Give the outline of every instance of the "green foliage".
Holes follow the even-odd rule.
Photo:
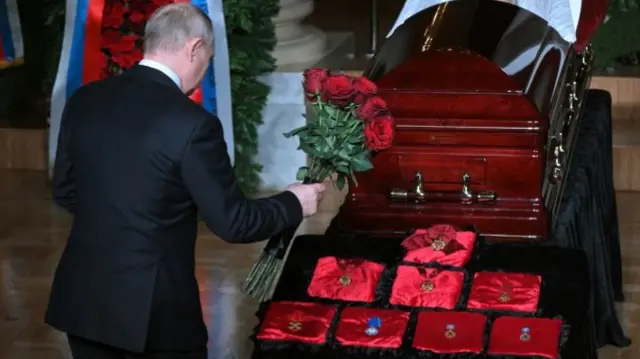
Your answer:
[[[619,10],[625,11],[632,10],[640,10],[640,0],[611,0],[610,3],[610,9],[614,11]]]
[[[227,29],[231,74],[231,90],[233,111],[235,150],[235,170],[242,189],[249,195],[256,192],[260,184],[259,175],[263,167],[255,161],[258,150],[258,136],[257,129],[262,123],[262,113],[270,88],[259,80],[260,76],[273,72],[275,68],[275,60],[271,55],[276,43],[274,25],[271,19],[279,13],[278,0],[223,0],[225,19]]]
[[[611,69],[621,66],[635,66],[640,65],[640,0],[611,0],[609,4],[609,8],[606,20],[598,30],[592,41],[592,44],[595,56],[594,61],[594,65],[598,70]]]
[[[337,174],[334,184],[341,190],[344,186],[348,177],[357,185],[355,173],[367,171],[373,168],[370,158],[370,150],[365,146],[364,127],[364,122],[357,119],[354,113],[355,105],[352,104],[343,109],[324,103],[319,99],[308,107],[313,111],[305,125],[283,135],[288,138],[298,136],[300,142],[299,149],[303,150],[311,159],[311,165],[307,167],[301,167],[297,174],[297,179],[301,180],[308,176],[313,182],[321,182],[328,178],[333,179],[333,175]]]
[[[621,65],[625,66],[632,65],[639,65],[637,60],[633,60],[640,52],[640,12],[635,2],[624,1],[613,2],[608,15],[608,20],[601,26],[592,42],[595,56],[594,61],[594,67],[601,69]]]
[[[18,2],[25,53],[25,64],[0,71],[0,120],[7,120],[11,126],[21,127],[26,126],[30,127],[34,126],[42,127],[46,124],[49,108],[48,100],[57,68],[64,23],[63,9],[65,4],[65,0],[44,0],[37,6],[31,6],[27,3]]]
[[[44,91],[49,95],[54,83],[60,57],[64,32],[65,10],[66,0],[43,0],[43,6],[42,10],[45,30],[43,34],[45,38],[47,48],[43,55],[43,59],[45,70],[42,86]]]

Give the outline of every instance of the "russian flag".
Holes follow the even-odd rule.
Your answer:
[[[62,50],[57,74],[52,94],[50,118],[49,145],[49,162],[50,174],[53,167],[62,112],[67,99],[79,88],[85,84],[101,79],[102,74],[101,63],[101,42],[102,20],[106,0],[66,0],[66,15]],[[208,14],[214,25],[215,44],[215,56],[198,93],[199,101],[206,110],[217,115],[222,123],[230,157],[233,164],[235,152],[233,129],[231,97],[231,83],[226,31],[222,4],[221,0],[191,0],[192,3]],[[173,0],[177,2],[185,0]]]
[[[0,70],[11,66],[23,64],[24,48],[20,20],[17,4],[17,0],[0,0]]]

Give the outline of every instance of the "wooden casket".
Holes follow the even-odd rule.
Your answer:
[[[553,225],[565,184],[565,176],[581,116],[583,94],[589,84],[592,58],[588,48],[580,53],[542,18],[529,11],[505,1],[461,0],[447,2],[426,9],[411,17],[388,38],[365,72],[379,87],[380,96],[386,100],[397,123],[394,147],[373,157],[374,170],[357,175],[358,186],[351,184],[347,198],[334,223],[340,230],[384,235],[403,234],[409,229],[436,223],[473,224],[484,237],[494,240],[546,240]]]

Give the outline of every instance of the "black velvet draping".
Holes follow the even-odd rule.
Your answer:
[[[630,340],[625,336],[616,314],[615,302],[624,300],[622,289],[621,256],[616,201],[613,178],[611,96],[608,92],[600,90],[589,90],[586,95],[586,106],[567,179],[567,183],[551,244],[567,248],[581,249],[587,256],[591,290],[590,313],[594,322],[598,346],[613,345],[622,347],[630,345]]]

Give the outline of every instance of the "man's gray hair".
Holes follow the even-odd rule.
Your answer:
[[[210,19],[202,10],[190,3],[172,3],[156,10],[152,15],[146,24],[145,28],[144,43],[144,49],[145,53],[167,52],[171,53],[179,51],[183,48],[188,40],[196,38],[201,38],[205,44],[209,46],[213,49],[214,44],[213,31],[213,27]]]

